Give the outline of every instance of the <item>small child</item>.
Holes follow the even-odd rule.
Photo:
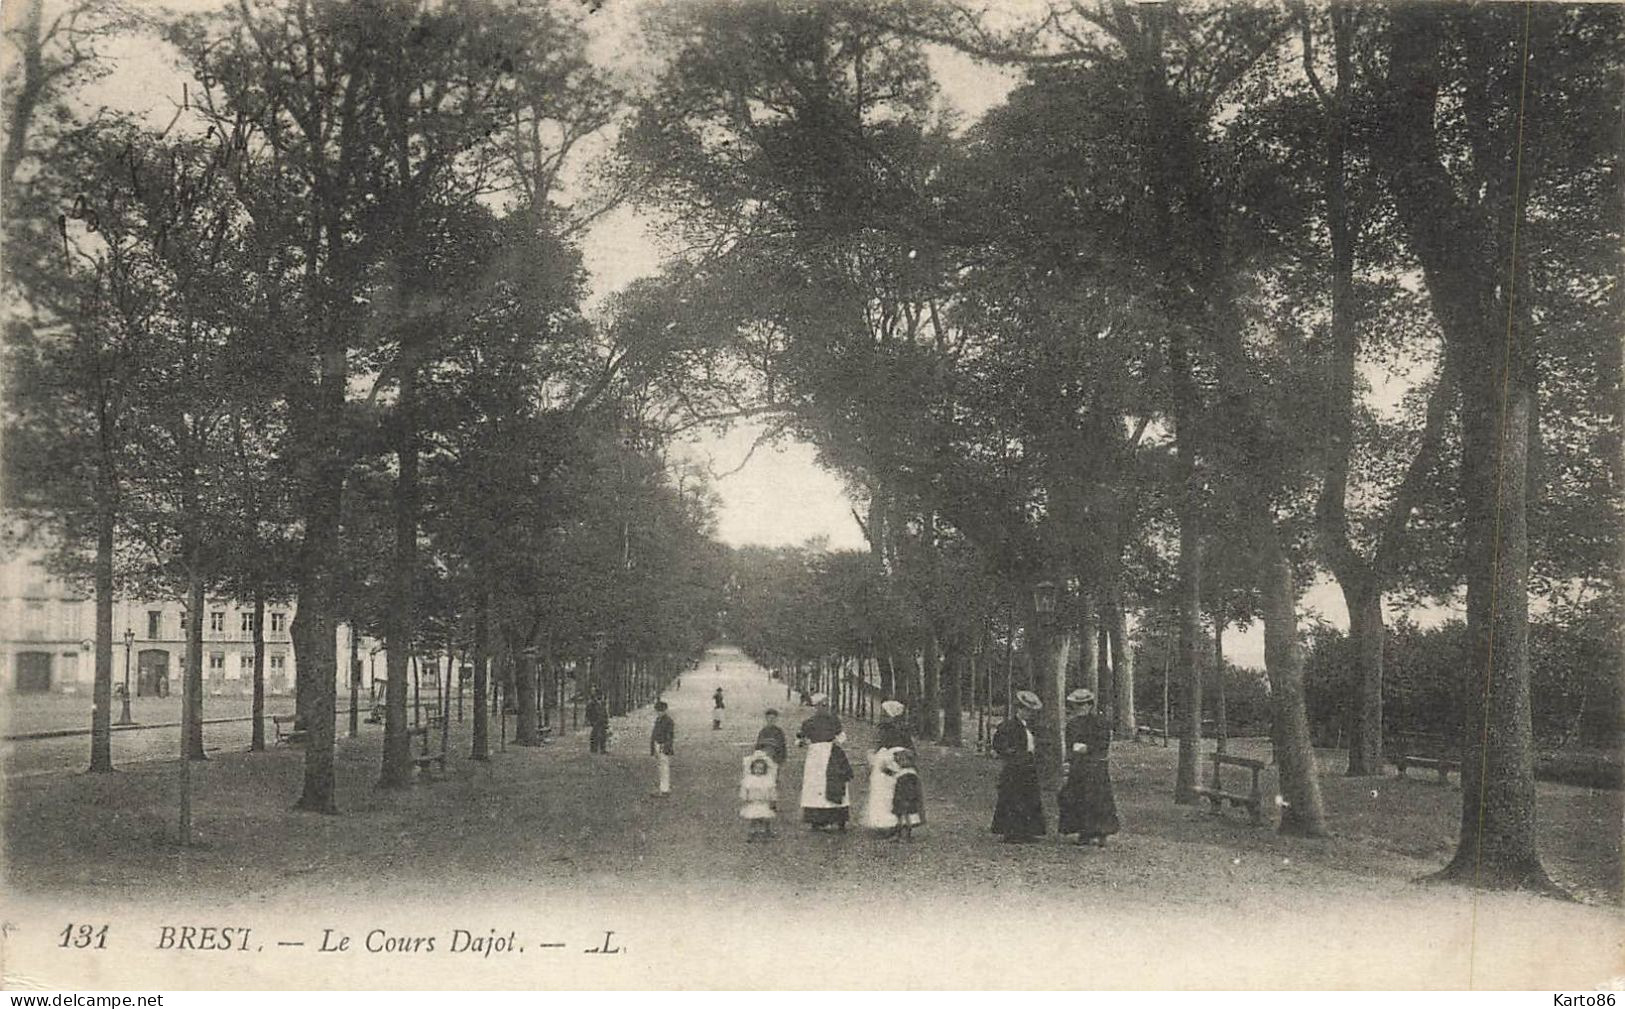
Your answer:
[[[911,749],[900,747],[892,750],[892,759],[896,767],[896,781],[891,810],[897,818],[897,827],[893,836],[894,840],[912,841],[912,827],[923,824],[923,791],[916,767],[915,754]]]
[[[765,752],[759,748],[744,759],[744,767],[739,793],[742,804],[740,815],[749,825],[748,841],[772,838],[772,821],[776,817],[778,764]]]

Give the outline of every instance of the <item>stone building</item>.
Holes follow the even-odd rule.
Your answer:
[[[0,689],[17,693],[91,693],[94,674],[95,598],[51,575],[33,554],[0,559]],[[178,693],[186,651],[186,609],[182,602],[119,598],[114,604],[114,684],[123,684],[127,665],[131,695],[144,696]],[[203,683],[206,696],[248,695],[252,692],[254,607],[233,600],[211,599],[206,602],[203,625]],[[291,695],[295,681],[295,657],[289,632],[295,609],[291,603],[268,603],[265,610],[265,691],[271,695]],[[343,672],[348,666],[349,630],[341,626],[337,642],[340,689],[349,689]],[[360,643],[363,658],[372,650],[370,641]]]

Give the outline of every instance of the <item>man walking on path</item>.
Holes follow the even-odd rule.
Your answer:
[[[658,770],[658,779],[657,790],[651,795],[665,797],[671,795],[670,765],[674,750],[675,725],[672,719],[667,712],[669,707],[665,701],[657,701],[653,707],[657,714],[652,730],[650,744],[650,754],[656,758]]]
[[[585,709],[585,717],[590,729],[589,745],[591,754],[607,753],[607,741],[609,730],[609,718],[606,706],[600,692],[595,688],[592,692]]]

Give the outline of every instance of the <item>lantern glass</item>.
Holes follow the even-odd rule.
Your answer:
[[[1051,614],[1055,611],[1056,603],[1056,587],[1054,583],[1046,580],[1038,583],[1034,588],[1034,606],[1037,613],[1042,614]]]

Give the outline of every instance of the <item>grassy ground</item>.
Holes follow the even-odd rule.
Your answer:
[[[1411,881],[1442,865],[1454,847],[1461,794],[1456,786],[1422,780],[1350,779],[1325,773],[1324,788],[1333,838],[1303,841],[1249,826],[1241,814],[1217,816],[1169,800],[1175,748],[1120,742],[1112,750],[1124,831],[1105,849],[1085,849],[1052,838],[1032,847],[999,845],[987,832],[997,771],[995,762],[965,751],[926,746],[922,752],[928,823],[909,846],[854,833],[818,836],[802,830],[794,819],[799,756],[785,770],[777,839],[747,845],[735,802],[740,760],[768,703],[783,704],[782,688],[737,656],[713,671],[709,660],[669,697],[679,726],[675,798],[649,798],[654,769],[647,755],[648,712],[619,720],[611,754],[588,756],[584,731],[528,750],[510,745],[486,763],[463,760],[468,725],[453,726],[455,754],[448,773],[398,794],[376,791],[378,739],[339,740],[339,817],[294,814],[303,756],[296,750],[220,753],[194,769],[195,821],[203,845],[190,851],[172,845],[178,765],[154,762],[115,775],[43,774],[8,780],[4,824],[9,888],[38,902],[80,899],[142,903],[206,899],[211,905],[327,907],[465,900],[563,907],[588,895],[656,903],[646,922],[678,908],[738,909],[747,919],[774,901],[775,923],[795,920],[811,897],[857,916],[891,907],[905,931],[929,918],[991,929],[1009,913],[1109,916],[1123,930],[1111,943],[1194,921],[1192,962],[1231,965],[1219,973],[1156,973],[1174,967],[1146,959],[1133,972],[1062,978],[1108,986],[1273,987],[1283,979],[1349,986],[1465,984],[1457,974],[1436,974],[1444,964],[1478,970],[1473,983],[1527,985],[1551,960],[1529,960],[1538,945],[1530,932],[1565,942],[1589,969],[1619,961],[1621,793],[1540,785],[1541,835],[1546,866],[1583,903],[1570,905],[1515,895],[1472,896],[1452,888],[1418,887]],[[1258,941],[1320,949],[1330,931],[1424,945],[1382,954],[1383,971],[1305,961],[1250,961],[1224,952],[1256,949]],[[1433,927],[1440,936],[1468,928],[1472,948],[1516,952],[1427,960]],[[729,692],[728,722],[720,733],[709,730],[709,691],[722,684]],[[921,979],[907,973],[866,975],[873,984]],[[850,725],[853,752],[862,753],[868,726]],[[792,732],[805,711],[789,708],[784,724]],[[715,930],[737,929],[732,910]]]

